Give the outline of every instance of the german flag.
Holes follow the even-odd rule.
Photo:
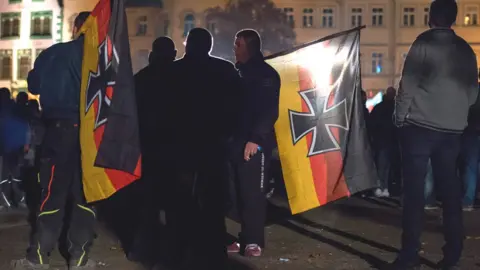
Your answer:
[[[364,110],[361,99],[361,87],[359,53],[360,27],[332,35],[294,49],[268,57],[267,61],[279,72],[282,83],[280,93],[279,116],[275,128],[283,174],[292,213],[299,213],[376,186],[377,177],[371,151],[367,137],[364,116]]]
[[[80,109],[81,120],[80,125],[80,138],[82,157],[83,182],[85,197],[89,203],[107,198],[116,192],[139,178],[141,174],[141,168],[138,124],[134,85],[127,28],[127,23],[123,0],[100,0],[80,31],[84,36],[84,54],[83,58]]]

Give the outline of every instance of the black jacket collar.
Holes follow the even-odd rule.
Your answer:
[[[262,53],[260,52],[259,52],[252,57],[245,63],[236,62],[236,68],[240,70],[241,71],[248,69],[257,65],[264,62],[264,57]]]

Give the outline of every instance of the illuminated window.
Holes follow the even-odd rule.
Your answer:
[[[35,51],[35,59],[37,59],[42,51],[44,51],[44,49],[38,49],[38,47]]]
[[[372,8],[372,26],[378,26],[376,27],[383,26],[384,10],[383,8],[378,8]]]
[[[372,53],[372,73],[379,74],[383,72],[383,54],[381,53]]]
[[[405,27],[411,27],[415,25],[415,8],[411,7],[406,7],[404,8],[403,9],[403,20],[402,25]]]
[[[303,27],[305,28],[309,28],[313,27],[314,24],[313,19],[313,9],[311,8],[305,8],[303,11]]]
[[[293,28],[295,27],[294,13],[294,9],[289,7],[288,8],[284,8],[283,10],[285,14],[286,18],[288,24]]]
[[[476,6],[467,6],[466,9],[464,20],[464,25],[468,25],[469,26],[474,25],[478,25],[478,7]]]
[[[207,28],[212,34],[216,34],[217,32],[217,27],[216,22],[210,21],[212,22],[208,22],[207,27]]]
[[[165,20],[164,23],[164,25],[163,34],[166,36],[170,35],[169,34],[170,21],[169,20]]]
[[[52,19],[53,15],[52,11],[44,11],[42,12],[32,12],[31,17],[31,36],[40,37],[47,37],[47,38],[52,36]]]
[[[333,8],[324,8],[322,11],[322,27],[327,28],[333,28],[334,26],[334,12]]]
[[[18,50],[17,53],[17,79],[20,80],[26,80],[29,72],[31,70],[32,66],[32,53],[31,49],[25,49],[23,50]]]
[[[20,37],[20,27],[21,13],[2,13],[1,15],[0,13],[1,25],[1,37],[4,38],[16,38]]]
[[[0,71],[0,79],[3,80],[12,80],[12,50],[0,50],[0,64],[1,62]]]
[[[145,67],[149,64],[149,57],[150,51],[148,50],[142,49],[137,52],[137,59],[138,67],[139,69],[143,69]]]
[[[429,24],[429,8],[427,7],[424,8],[423,22],[424,26],[428,26]]]
[[[146,36],[147,32],[147,27],[148,23],[147,16],[140,16],[137,20],[137,31],[136,36]]]
[[[193,14],[187,14],[184,19],[184,31],[183,36],[186,37],[190,31],[191,30],[194,28],[195,28],[195,18]]]
[[[351,26],[354,27],[361,26],[363,22],[362,21],[363,16],[363,12],[362,8],[352,8],[351,11]]]

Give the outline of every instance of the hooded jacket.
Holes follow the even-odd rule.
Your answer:
[[[443,132],[462,133],[466,126],[469,108],[475,103],[478,93],[478,71],[476,57],[470,45],[463,39],[455,34],[452,29],[444,28],[435,28],[426,31],[419,35],[412,45],[406,57],[395,105],[395,123],[400,126],[405,123],[419,126]]]

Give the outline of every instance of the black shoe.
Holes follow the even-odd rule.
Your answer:
[[[460,270],[460,265],[459,267],[457,263],[448,263],[443,260],[439,262],[437,268],[439,270]]]
[[[416,270],[420,269],[420,265],[419,262],[407,262],[403,260],[397,258],[394,262],[391,263],[387,269],[390,270]]]

